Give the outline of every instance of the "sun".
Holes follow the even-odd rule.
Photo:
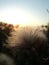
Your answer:
[[[10,8],[7,8],[1,11],[0,14],[0,21],[2,21],[10,24],[17,25],[17,24],[22,25],[26,25],[30,22],[28,21],[31,21],[31,17],[32,18],[30,14],[29,14],[23,9],[16,7],[18,8],[12,8],[14,7]]]
[[[36,22],[33,21],[35,20],[35,16],[32,16],[31,13],[25,10],[23,8],[17,7],[17,8],[16,7],[9,7],[9,8],[6,8],[0,12],[0,21],[2,21],[8,23],[9,24],[17,25],[18,24],[18,25],[26,26],[26,25],[32,25],[32,24],[35,25]],[[37,17],[36,17],[37,18]],[[37,20],[37,19],[36,20]]]

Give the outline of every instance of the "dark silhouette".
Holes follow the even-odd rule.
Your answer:
[[[4,33],[2,29],[0,29],[0,52],[3,46],[3,43],[7,44],[6,39],[8,38],[6,34]]]
[[[26,29],[25,28],[22,28],[21,30],[18,30],[17,34],[15,39],[16,41],[14,42],[15,43],[15,54],[16,56],[15,56],[15,61],[17,65],[43,65],[45,61],[45,60],[42,59],[46,57],[43,56],[44,50],[46,54],[45,47],[43,52],[41,51],[43,47],[43,46],[46,46],[47,45],[47,38],[46,35],[43,33],[43,30],[40,30],[40,29],[35,29],[34,31],[33,29],[28,29],[26,28]],[[42,52],[42,53],[41,52]],[[43,56],[43,57],[42,56]]]
[[[0,52],[2,49],[3,45],[5,45],[9,43],[7,42],[8,38],[11,34],[10,34],[13,28],[10,28],[8,24],[0,22]]]
[[[0,42],[2,43],[0,47],[4,47],[0,49],[2,49],[0,53],[0,64],[2,65],[5,65],[4,64],[1,63],[3,63],[3,59],[6,61],[4,62],[5,64],[6,65],[10,65],[6,62],[9,62],[10,64],[11,65],[49,65],[49,29],[48,25],[44,26],[44,24],[42,27],[38,27],[34,29],[30,27],[22,28],[18,29],[15,34],[17,35],[13,36],[12,34],[14,40],[11,41],[16,45],[12,47],[13,46],[4,46],[3,43],[6,43],[6,39],[8,39],[8,36],[11,36],[11,35],[8,35],[8,31],[7,34],[5,34],[6,33],[4,28],[4,30],[2,28],[0,31],[2,31],[3,31],[3,33],[1,32],[0,36],[1,36],[2,39],[0,39],[1,40],[3,40]],[[4,59],[3,56],[6,57]],[[7,29],[5,30],[9,31]],[[2,36],[3,35],[3,38],[2,37],[1,34]],[[9,59],[8,61],[6,60]],[[2,61],[1,60],[2,57]],[[12,63],[11,61],[12,59]]]

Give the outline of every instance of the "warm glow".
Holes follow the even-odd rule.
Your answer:
[[[25,25],[29,25],[33,24],[33,25],[38,23],[33,21],[37,20],[36,21],[38,20],[34,18],[36,17],[34,17],[28,12],[23,9],[19,8],[6,8],[8,9],[4,9],[4,10],[0,12],[0,21],[2,21],[10,24],[17,25],[17,24],[25,26]]]

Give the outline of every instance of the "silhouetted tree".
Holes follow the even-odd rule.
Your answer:
[[[47,43],[47,39],[45,34],[44,34],[42,30],[36,29],[35,30],[30,28],[22,28],[24,29],[17,30],[17,31],[14,43],[15,43],[15,53],[16,57],[15,55],[15,61],[17,65],[42,65],[44,61],[42,57],[41,57],[43,52],[42,51],[41,56],[40,54],[41,50],[40,52],[40,48],[43,49],[41,47],[45,45]]]
[[[47,27],[48,25],[47,29],[47,33],[46,34],[48,38],[48,42],[49,40],[49,22],[48,24]]]
[[[7,40],[8,38],[11,34],[9,33],[12,31],[12,27],[11,29],[8,24],[0,22],[0,51],[1,51],[4,44],[8,44]]]
[[[45,31],[45,29],[35,28],[36,29],[30,28],[26,27],[28,28],[22,28],[18,29],[15,33],[17,35],[13,36],[14,41],[13,39],[12,42],[16,45],[14,47],[10,47],[6,48],[4,46],[4,50],[2,51],[4,55],[5,53],[6,57],[8,55],[7,59],[10,55],[10,59],[11,58],[11,56],[14,61],[15,61],[16,65],[48,65],[49,63],[49,45],[48,40],[49,39],[47,33],[48,29],[47,30],[46,33],[44,33]],[[45,27],[47,28],[47,26]],[[44,32],[43,31],[44,29]],[[7,36],[8,36],[8,35],[7,34]],[[6,37],[6,39],[7,39],[7,38]],[[9,41],[9,43],[10,43],[10,42]],[[47,38],[48,38],[48,39],[47,39]]]
[[[6,45],[7,42],[6,41],[8,37],[7,36],[3,31],[4,30],[0,29],[0,51],[2,48],[4,42]]]

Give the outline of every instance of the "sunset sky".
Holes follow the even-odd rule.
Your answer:
[[[49,21],[49,14],[47,10],[48,9],[49,11],[49,0],[0,0],[0,21],[1,21],[14,24],[14,25],[18,24],[27,25],[34,25],[47,24]]]

